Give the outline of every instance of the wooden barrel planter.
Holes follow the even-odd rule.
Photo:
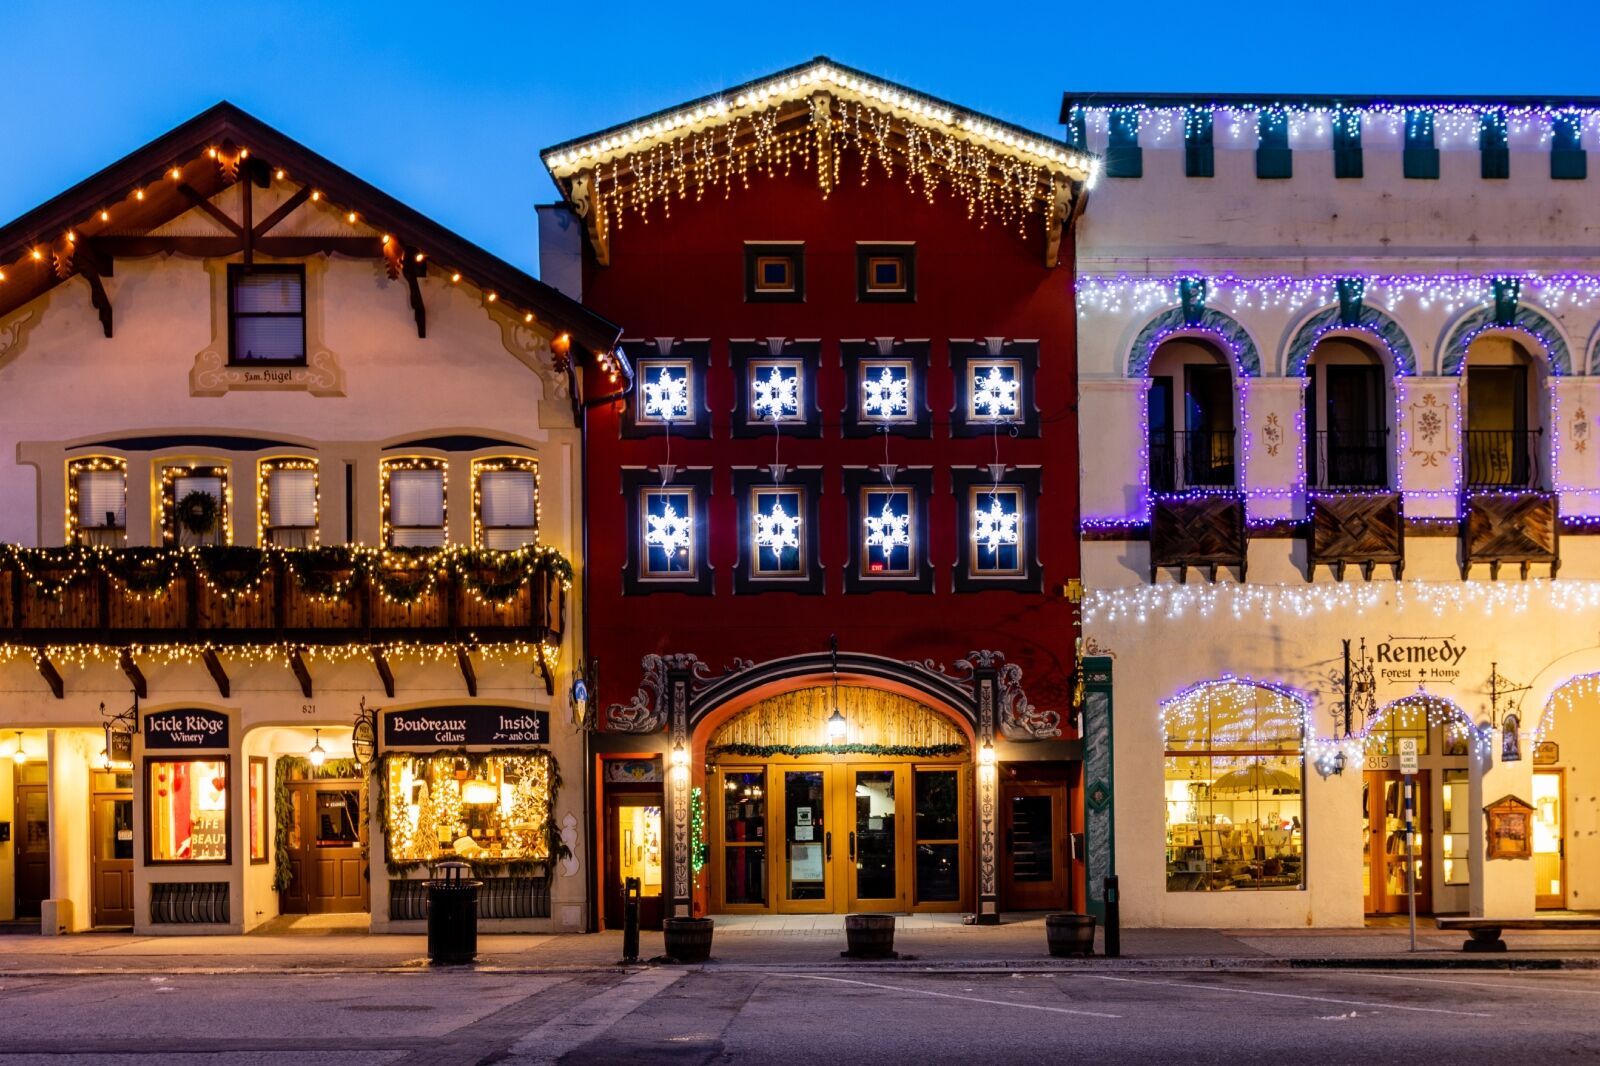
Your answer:
[[[665,953],[670,959],[680,963],[705,963],[709,958],[712,944],[714,925],[713,919],[702,917],[673,917],[664,919],[663,926]]]
[[[849,914],[844,918],[848,949],[840,954],[844,957],[859,959],[886,959],[899,957],[894,948],[895,917],[891,915],[875,914]]]
[[[1093,954],[1096,920],[1092,915],[1066,913],[1047,915],[1046,920],[1047,943],[1050,956],[1058,957],[1078,955],[1088,956]]]

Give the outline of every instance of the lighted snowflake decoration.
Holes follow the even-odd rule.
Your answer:
[[[662,513],[647,515],[646,543],[648,547],[661,549],[669,558],[687,550],[692,540],[692,523],[688,515],[680,515],[669,500],[664,505]]]
[[[798,514],[791,515],[785,510],[782,498],[774,498],[770,510],[764,514],[758,510],[753,513],[754,538],[757,548],[769,548],[775,555],[785,550],[798,548],[801,520]]]
[[[903,373],[897,377],[891,368],[883,367],[876,378],[867,377],[863,382],[863,409],[865,414],[881,418],[900,417],[909,413],[909,377]]]
[[[687,370],[675,375],[671,367],[661,367],[656,371],[655,380],[643,383],[644,401],[644,414],[649,417],[667,421],[687,418],[690,412]]]
[[[974,413],[980,417],[997,418],[1011,417],[1017,414],[1019,403],[1019,383],[1014,376],[1007,377],[999,365],[990,365],[985,373],[975,378],[973,398]]]
[[[1019,516],[1016,511],[1005,511],[998,493],[989,496],[989,505],[987,509],[974,511],[974,539],[992,554],[996,552],[1003,546],[1012,546],[1018,544],[1018,526]]]
[[[887,554],[898,548],[910,546],[909,514],[895,514],[894,509],[894,496],[886,496],[881,512],[876,516],[868,514],[865,519],[867,545],[872,548],[880,548]]]
[[[758,375],[753,382],[754,396],[752,405],[754,413],[761,418],[778,419],[797,416],[800,410],[800,376],[797,370],[773,366],[764,378]]]

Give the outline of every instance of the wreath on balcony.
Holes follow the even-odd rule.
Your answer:
[[[216,496],[211,493],[200,490],[194,490],[187,493],[176,503],[176,517],[179,524],[192,535],[200,536],[214,532],[220,516],[220,502]]]
[[[362,558],[346,546],[328,546],[285,551],[284,556],[298,588],[311,597],[326,600],[345,599],[352,589],[361,570]]]
[[[433,589],[437,579],[440,560],[433,549],[405,549],[395,548],[385,551],[381,559],[374,561],[370,571],[371,579],[383,596],[392,602],[402,605],[412,604]]]
[[[255,591],[265,576],[268,559],[267,553],[258,548],[234,546],[201,546],[195,550],[196,564],[202,578],[213,591],[230,600]]]
[[[531,573],[530,559],[527,553],[475,549],[459,553],[454,560],[454,572],[470,592],[483,601],[496,606],[502,606],[512,600],[529,580]]]
[[[176,577],[180,556],[173,552],[156,549],[125,549],[107,557],[104,564],[107,572],[121,583],[131,595],[148,597],[163,594],[169,590]]]

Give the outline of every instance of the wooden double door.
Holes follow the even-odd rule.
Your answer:
[[[795,760],[758,766],[729,765],[718,769],[715,790],[722,802],[714,816],[714,905],[723,912],[829,913],[959,910],[971,874],[967,843],[968,777],[965,765],[878,761],[855,763],[811,763]]]
[[[287,786],[291,813],[287,843],[291,875],[289,886],[280,892],[280,911],[284,913],[363,913],[369,906],[367,867],[364,856],[365,820],[362,815],[363,784],[357,780],[339,781],[289,782]]]

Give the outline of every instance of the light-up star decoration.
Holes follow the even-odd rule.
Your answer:
[[[764,377],[758,375],[753,382],[754,395],[751,407],[758,418],[779,419],[797,416],[800,411],[800,376],[797,370],[773,366]]]
[[[863,412],[869,416],[884,418],[906,416],[909,412],[909,377],[905,375],[896,376],[890,368],[884,366],[876,378],[867,377],[863,382]]]
[[[648,380],[643,383],[644,415],[667,422],[679,419],[687,419],[690,412],[688,389],[688,373],[684,371],[675,376],[671,367],[659,367],[653,381]]]
[[[786,549],[798,549],[801,520],[798,514],[791,515],[785,510],[782,498],[775,498],[768,512],[755,511],[752,515],[754,538],[757,548],[767,548],[777,555]]]
[[[1007,378],[998,364],[987,367],[987,372],[976,378],[974,385],[973,399],[974,413],[980,417],[1003,418],[1015,416],[1018,412],[1018,401],[1019,383],[1014,376]]]
[[[908,547],[910,543],[909,514],[895,514],[894,509],[894,497],[888,496],[878,516],[868,514],[865,519],[867,547],[881,549],[886,556],[897,548]]]
[[[990,494],[988,509],[974,511],[974,539],[993,555],[1003,546],[1015,546],[1018,542],[1018,513],[1014,511],[1008,512],[1004,509],[998,494]]]
[[[692,524],[688,516],[679,514],[671,502],[666,502],[660,515],[647,514],[646,547],[661,549],[669,558],[686,551],[692,541]]]

